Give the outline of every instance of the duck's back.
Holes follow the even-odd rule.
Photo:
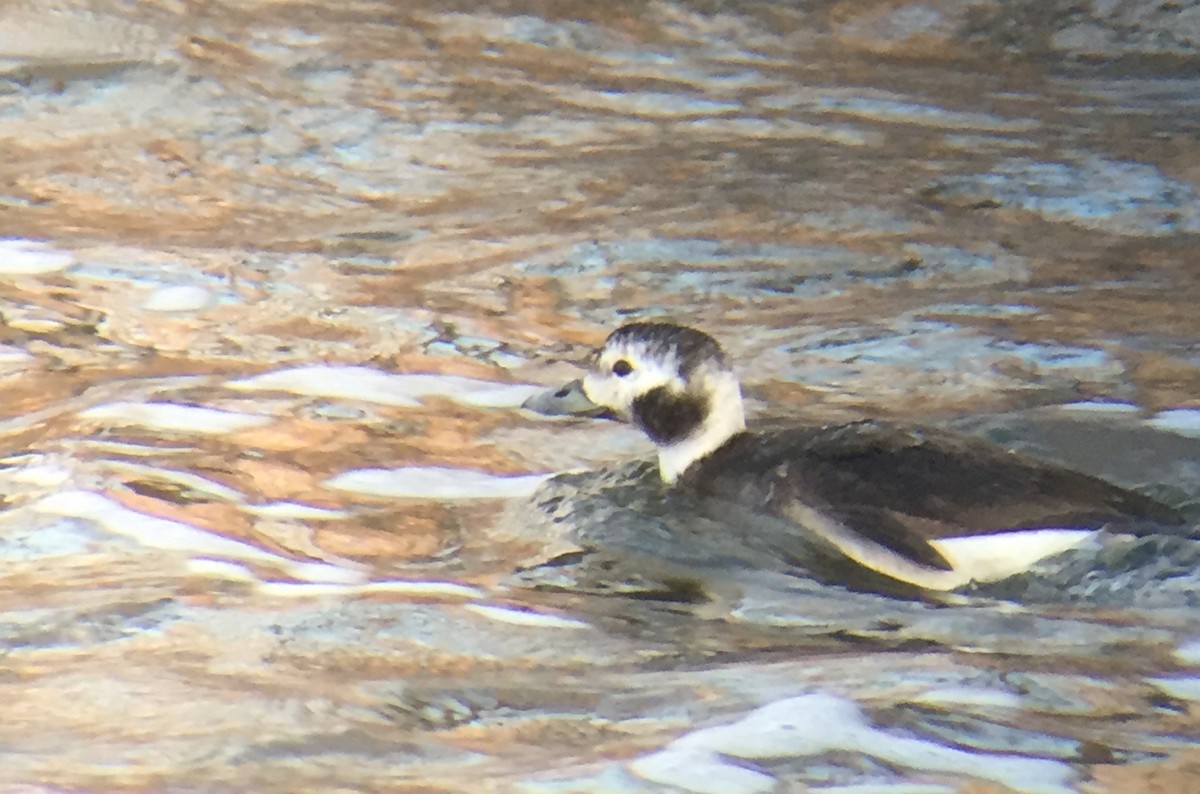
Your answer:
[[[687,470],[680,484],[705,496],[737,502],[758,511],[793,517],[808,515],[828,518],[910,560],[934,568],[950,568],[944,558],[929,541],[1045,529],[1096,529],[1108,526],[1141,535],[1183,523],[1178,512],[1150,497],[1094,477],[1017,454],[982,440],[934,430],[917,430],[874,420],[843,425],[740,434]]]

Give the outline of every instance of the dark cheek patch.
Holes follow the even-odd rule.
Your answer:
[[[636,398],[632,405],[632,419],[657,445],[668,445],[683,440],[701,425],[709,407],[707,398],[694,395],[673,393],[666,387],[658,387]]]

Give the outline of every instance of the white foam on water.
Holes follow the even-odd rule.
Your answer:
[[[200,576],[231,581],[257,582],[258,578],[251,570],[242,565],[224,560],[220,560],[204,558],[192,558],[187,561],[185,566],[189,573]]]
[[[223,484],[192,473],[126,461],[105,461],[103,465],[107,470],[123,474],[147,477],[185,487],[195,492],[228,502],[241,503],[244,497],[241,492]]]
[[[315,582],[359,583],[365,580],[365,571],[318,562],[297,561],[277,555],[243,542],[229,539],[184,523],[137,512],[93,491],[66,490],[44,497],[32,506],[39,512],[93,521],[112,534],[126,537],[148,547],[181,552],[202,557],[222,557],[253,563],[268,564],[279,568],[295,578]]]
[[[1165,409],[1145,420],[1145,424],[1160,431],[1176,433],[1183,436],[1200,438],[1200,408],[1180,408]],[[1141,409],[1137,406],[1129,403],[1090,401],[1064,404],[1061,408],[1069,411],[1137,416]]]
[[[50,333],[62,330],[65,326],[63,322],[55,318],[30,315],[23,316],[15,315],[7,318],[7,325],[12,328],[33,333]],[[22,349],[13,346],[12,350],[24,353]],[[30,359],[34,356],[26,354]]]
[[[1200,701],[1200,677],[1190,676],[1156,676],[1145,679],[1168,695],[1175,698],[1193,701]]]
[[[1200,438],[1200,409],[1179,408],[1161,411],[1147,421],[1147,424],[1156,429],[1170,432],[1189,437]]]
[[[806,790],[811,794],[953,794],[961,789],[941,785],[917,783],[873,783],[869,784],[826,787],[813,787]]]
[[[21,364],[31,362],[37,358],[24,349],[10,345],[0,345],[0,364]]]
[[[942,705],[956,705],[1012,708],[1019,707],[1022,703],[1021,697],[1015,693],[1002,690],[965,687],[949,687],[929,691],[910,699],[914,702]]]
[[[1060,405],[1061,410],[1095,413],[1124,414],[1135,415],[1140,409],[1135,405],[1128,403],[1105,401],[1080,401]]]
[[[189,453],[195,450],[193,446],[168,446],[160,444],[150,444],[107,438],[94,437],[77,439],[76,443],[98,453],[116,454],[140,457],[151,457],[158,458],[164,455]]]
[[[386,580],[361,583],[309,582],[293,582],[259,581],[258,590],[265,595],[296,598],[326,596],[349,596],[375,594],[391,594],[418,597],[473,599],[483,598],[484,593],[477,588],[452,582],[409,580]]]
[[[531,494],[551,474],[501,476],[473,470],[442,467],[404,467],[396,469],[360,469],[347,471],[328,480],[324,484],[330,488],[373,496],[400,498],[458,499],[519,497]]]
[[[708,787],[706,774],[684,780],[660,776],[665,769],[688,774],[707,759],[716,764],[722,756],[751,760],[798,758],[838,751],[861,753],[895,766],[921,771],[969,776],[989,780],[1029,794],[1070,794],[1075,773],[1069,765],[1049,759],[969,752],[930,741],[882,731],[870,725],[856,703],[830,694],[819,693],[781,700],[760,708],[735,723],[696,730],[670,743],[663,751],[630,763],[631,770],[645,778],[705,794],[716,789]],[[745,788],[737,791],[752,792],[765,789]]]
[[[563,629],[581,629],[590,628],[589,624],[583,621],[534,611],[482,604],[469,604],[465,609],[495,621],[527,627]]]
[[[299,582],[265,581],[244,565],[228,561],[208,558],[194,558],[187,561],[186,568],[194,575],[253,583],[261,594],[275,597],[296,598],[334,596],[343,597],[377,594],[388,594],[432,598],[477,599],[484,597],[484,593],[477,588],[452,582],[408,580],[389,580],[359,583],[351,582]]]
[[[630,769],[641,778],[657,783],[665,784],[695,794],[760,794],[774,791],[777,781],[773,776],[751,769],[727,763],[717,756],[704,752],[690,752],[669,749],[637,759],[630,764]]]
[[[6,473],[6,479],[18,483],[49,488],[63,485],[72,478],[73,473],[69,468],[49,462],[43,462],[18,468]]]
[[[482,407],[515,407],[540,389],[536,386],[527,384],[508,384],[459,376],[434,374],[393,374],[359,366],[314,365],[271,372],[227,383],[230,388],[251,391],[281,391],[304,396],[356,400],[401,407],[416,407],[421,405],[421,398],[433,396],[445,397],[463,404]]]
[[[359,592],[367,594],[396,594],[420,596],[451,597],[470,599],[478,599],[484,597],[484,592],[478,588],[468,585],[453,582],[413,580],[383,580],[368,582],[358,587]]]
[[[1175,650],[1174,654],[1182,663],[1196,666],[1200,666],[1200,639],[1195,639],[1181,645]]]
[[[352,585],[340,583],[259,581],[256,589],[261,593],[268,596],[293,598],[355,595],[358,589]]]
[[[74,264],[76,259],[72,253],[58,249],[45,242],[14,238],[1,238],[0,243],[0,274],[15,275],[29,275],[60,271]]]
[[[364,581],[367,576],[367,569],[363,567],[349,567],[355,565],[347,561],[344,565],[336,565],[315,561],[295,561],[277,557],[283,563],[276,563],[288,574],[298,579],[319,584],[326,583],[335,583],[341,585],[355,585]]]
[[[166,313],[185,312],[197,311],[208,307],[214,303],[214,295],[208,290],[202,287],[193,285],[165,286],[152,292],[142,304],[142,308],[151,311]]]
[[[264,425],[274,420],[270,417],[234,412],[198,406],[170,403],[115,402],[96,406],[81,412],[79,416],[90,420],[127,426],[137,426],[153,430],[197,433],[212,435],[228,433]]]
[[[311,521],[318,521],[340,519],[348,516],[349,512],[344,510],[319,507],[292,502],[275,502],[259,505],[243,505],[244,512],[265,518],[306,520]]]

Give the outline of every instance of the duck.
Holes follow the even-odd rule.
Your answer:
[[[613,419],[633,424],[653,442],[661,487],[688,497],[688,503],[718,506],[728,533],[752,533],[760,516],[779,523],[838,562],[835,570],[851,569],[922,591],[949,591],[1015,576],[1050,557],[1072,550],[1104,530],[1135,535],[1176,534],[1186,521],[1176,509],[1143,493],[967,435],[876,419],[834,424],[792,425],[748,430],[740,382],[723,348],[710,334],[671,322],[632,322],[613,331],[594,355],[584,377],[529,398],[524,407],[540,414]]]

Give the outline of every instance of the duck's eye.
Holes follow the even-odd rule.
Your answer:
[[[626,360],[622,359],[614,363],[612,367],[613,374],[619,377],[625,377],[633,371],[633,366]]]

